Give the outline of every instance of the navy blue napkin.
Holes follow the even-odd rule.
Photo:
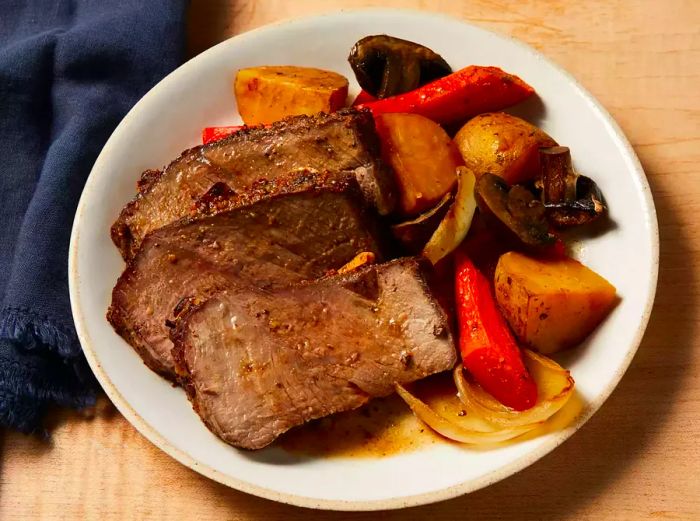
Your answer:
[[[67,257],[71,225],[82,187],[99,152],[116,125],[139,98],[183,59],[186,0],[4,0],[0,9],[0,423],[28,433],[39,429],[43,412],[51,405],[82,407],[93,403],[97,387],[82,354],[71,316],[67,282]]]

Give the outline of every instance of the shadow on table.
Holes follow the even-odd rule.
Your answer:
[[[242,16],[251,16],[255,8],[255,3],[235,2],[228,0],[192,0],[189,7],[187,31],[187,47],[186,51],[187,57],[191,58],[226,39],[240,32],[240,28],[237,26]]]
[[[96,404],[92,407],[80,410],[57,407],[50,408],[42,420],[43,431],[30,434],[23,434],[16,432],[10,432],[0,427],[0,474],[2,470],[3,450],[8,435],[25,437],[29,449],[35,454],[48,452],[54,449],[54,440],[53,433],[63,426],[79,420],[89,420],[98,415],[103,418],[111,419],[119,415],[116,408],[102,391],[98,391]]]
[[[661,262],[656,302],[644,340],[630,368],[617,389],[605,405],[579,432],[555,451],[530,467],[510,478],[474,493],[441,503],[381,514],[382,520],[429,519],[452,519],[457,515],[473,519],[510,519],[546,521],[577,518],[577,514],[623,476],[627,467],[643,455],[646,449],[660,434],[657,426],[665,421],[673,401],[688,375],[689,348],[695,335],[696,298],[686,291],[696,283],[687,261],[689,240],[669,197],[657,197],[656,201],[661,230]],[[229,502],[232,512],[244,513],[250,519],[286,519],[296,508],[245,495],[211,482],[223,502]],[[334,513],[308,510],[305,514],[308,520],[368,520],[378,518],[376,513]],[[674,371],[674,374],[659,374],[659,370]],[[652,191],[656,192],[652,176]]]

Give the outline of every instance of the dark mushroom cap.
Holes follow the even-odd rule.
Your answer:
[[[451,73],[452,69],[441,56],[425,46],[409,41],[385,35],[372,35],[363,38],[355,43],[348,58],[350,64],[362,89],[380,99],[410,91],[422,85]]]
[[[478,180],[475,188],[479,207],[482,212],[489,213],[496,217],[524,243],[533,246],[541,246],[552,244],[557,238],[549,232],[549,225],[546,218],[545,208],[532,192],[523,186],[517,185],[511,187],[499,176],[489,173],[484,173]]]
[[[577,175],[573,168],[569,149],[565,147],[549,147],[540,149],[542,201],[547,211],[547,217],[552,225],[561,228],[583,225],[591,222],[597,219],[606,212],[607,208],[601,191],[593,180],[587,177]]]

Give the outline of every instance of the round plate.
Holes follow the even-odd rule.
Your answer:
[[[180,67],[151,90],[126,116],[104,147],[85,186],[74,223],[69,264],[71,298],[76,326],[86,357],[103,388],[124,416],[150,441],[187,466],[228,486],[270,499],[308,507],[349,510],[397,508],[442,500],[478,489],[510,475],[531,464],[564,441],[596,411],[618,383],[640,343],[650,313],[656,285],[658,261],[658,233],[654,207],[647,181],[631,146],[610,116],[570,75],[527,46],[460,21],[428,13],[390,10],[368,10],[336,13],[283,22],[251,31],[219,44]],[[384,33],[419,42],[439,52],[456,70],[469,64],[496,65],[523,78],[535,88],[540,97],[515,110],[543,128],[558,141],[572,148],[576,170],[595,179],[608,199],[613,226],[606,233],[582,242],[577,256],[616,286],[622,301],[585,344],[559,359],[571,370],[584,405],[579,415],[567,425],[538,437],[488,450],[475,450],[446,443],[429,445],[422,450],[376,459],[308,458],[294,457],[275,447],[252,453],[233,449],[209,432],[191,408],[183,392],[149,371],[130,347],[112,329],[105,318],[112,288],[124,265],[110,239],[108,230],[122,207],[134,194],[136,181],[142,171],[167,164],[184,149],[198,144],[203,126],[239,123],[231,84],[238,68],[266,64],[290,64],[335,70],[349,78],[354,78],[346,58],[353,43],[364,35]],[[351,94],[359,90],[351,81]]]

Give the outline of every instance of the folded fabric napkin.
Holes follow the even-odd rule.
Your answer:
[[[41,414],[52,404],[81,408],[93,402],[96,384],[84,360],[71,317],[67,280],[68,245],[75,209],[88,173],[106,140],[127,111],[152,86],[180,63],[184,53],[184,24],[187,0],[5,0],[0,11],[0,242],[0,423],[29,433],[40,428]]]

